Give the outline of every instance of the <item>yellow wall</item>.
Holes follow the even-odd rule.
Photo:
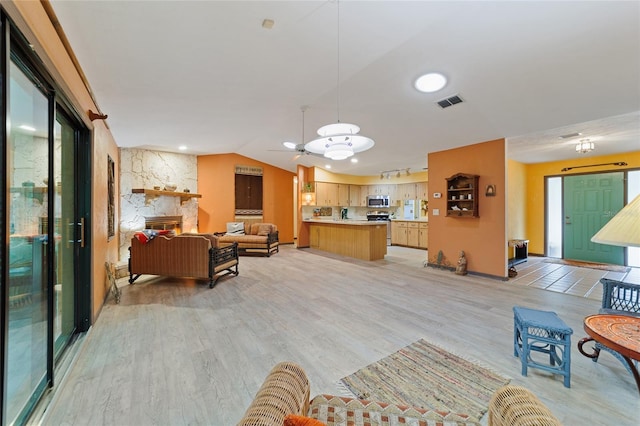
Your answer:
[[[103,120],[90,121],[87,116],[87,110],[99,111],[89,93],[71,60],[40,2],[32,1],[3,1],[3,6],[11,18],[29,41],[47,69],[61,86],[70,101],[88,128],[93,130],[92,137],[92,175],[91,179],[92,193],[91,209],[92,213],[92,245],[91,286],[92,292],[91,301],[92,323],[96,319],[107,295],[107,287],[104,260],[117,262],[119,244],[117,238],[107,241],[107,154],[116,162],[116,169],[119,170],[118,148],[110,131]],[[119,188],[115,198],[119,200]],[[116,214],[119,209],[119,203],[116,207]],[[120,222],[116,216],[116,223]]]
[[[507,166],[507,184],[508,188],[507,205],[507,235],[508,239],[526,239],[527,207],[527,196],[528,192],[526,187],[527,177],[526,165],[509,159]]]
[[[572,160],[526,165],[527,213],[526,211],[527,223],[526,238],[530,240],[529,245],[529,253],[543,255],[544,251],[545,214],[544,210],[545,202],[544,191],[545,177],[552,176],[562,176],[576,174],[616,171],[640,168],[640,151],[627,153],[594,157],[577,157]],[[586,167],[563,172],[562,169],[566,167],[585,166],[595,164],[604,164],[614,162],[627,162],[628,166],[608,166]]]
[[[263,222],[275,223],[278,227],[280,243],[290,243],[294,242],[293,219],[293,192],[292,185],[295,174],[290,172],[253,159],[236,154],[220,154],[218,155],[207,155],[198,157],[198,188],[203,197],[199,199],[198,208],[199,232],[217,232],[226,230],[226,223],[234,221],[235,203],[235,165],[257,166],[263,168]]]
[[[312,167],[309,176],[313,178],[313,181],[320,182],[339,183],[357,185],[395,184],[419,182],[428,182],[428,172],[426,171],[413,172],[408,176],[403,172],[401,172],[401,177],[398,178],[394,176],[390,179],[381,180],[379,175],[373,176],[360,176],[334,173],[318,167]]]
[[[507,254],[505,213],[506,209],[506,164],[504,139],[501,139],[429,154],[429,191],[443,193],[441,198],[429,198],[429,263],[436,264],[439,250],[443,252],[445,265],[456,267],[461,249],[466,253],[468,271],[504,278],[507,272]],[[479,218],[471,218],[447,217],[446,192],[447,188],[446,179],[458,173],[479,175],[479,195],[478,200]],[[495,196],[487,197],[484,190],[489,183],[496,186]],[[434,209],[439,209],[440,215],[433,215]]]

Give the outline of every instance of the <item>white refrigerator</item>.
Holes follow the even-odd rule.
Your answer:
[[[406,200],[404,201],[403,212],[403,218],[406,219],[413,220],[418,218],[418,210],[419,206],[416,202],[416,200]]]

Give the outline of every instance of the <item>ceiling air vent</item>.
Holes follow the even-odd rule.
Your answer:
[[[455,95],[448,98],[438,101],[437,102],[438,105],[443,109],[454,105],[460,103],[464,102],[463,101],[458,95]]]

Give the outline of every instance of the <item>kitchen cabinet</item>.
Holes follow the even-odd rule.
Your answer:
[[[350,206],[350,185],[346,184],[337,184],[338,188],[338,196],[337,201],[338,199],[337,205],[341,206],[342,207]]]
[[[404,184],[398,184],[398,192],[397,196],[400,201],[408,200],[412,200],[416,199],[416,183],[408,183]]]
[[[377,184],[375,185],[370,185],[368,186],[369,192],[367,195],[390,195],[390,189],[391,185],[385,184]]]
[[[428,200],[429,196],[428,195],[428,183],[426,182],[417,182],[416,185],[416,195],[417,199],[426,200]]]
[[[407,245],[411,247],[419,247],[419,223],[415,222],[407,222]]]
[[[426,222],[420,222],[419,225],[419,234],[418,247],[427,249],[428,247],[428,223]]]
[[[404,201],[402,200],[424,199],[428,199],[428,187],[427,182],[416,182],[414,183],[398,184],[397,195],[398,200]]]
[[[391,244],[417,248],[427,248],[428,240],[428,223],[415,221],[401,221],[395,220],[391,222]]]
[[[320,182],[316,182],[316,206],[331,206],[338,205],[338,184],[332,183]]]
[[[349,185],[349,201],[348,206],[361,206],[361,187],[358,185]]]
[[[478,210],[478,192],[479,176],[459,173],[447,179],[447,211],[446,216],[451,217],[479,217]]]
[[[407,221],[391,221],[391,245],[400,245],[407,246]]]

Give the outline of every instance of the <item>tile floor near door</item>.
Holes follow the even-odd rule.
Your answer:
[[[599,425],[638,426],[640,413],[640,399],[632,376],[616,358],[604,353],[596,364],[579,353],[575,343],[584,336],[583,318],[598,311],[600,304],[596,282],[602,274],[613,277],[609,272],[544,263],[537,257],[517,266],[518,279],[504,281],[475,275],[459,276],[448,270],[423,267],[426,251],[391,246],[384,260],[366,262],[307,249],[299,250],[283,244],[279,253],[269,257],[241,257],[238,277],[224,278],[211,290],[204,280],[144,277],[133,285],[124,287],[120,305],[109,297],[99,317],[82,342],[67,377],[60,382],[40,424],[45,425],[137,426],[168,425],[234,425],[242,416],[269,370],[279,361],[288,360],[299,363],[309,375],[312,396],[321,393],[341,394],[338,380],[420,339],[480,363],[535,393],[565,425]],[[562,377],[537,369],[529,369],[528,375],[522,377],[520,360],[513,356],[513,305],[556,312],[573,330],[571,349],[571,388],[564,387]],[[577,290],[584,282],[584,295],[548,289]],[[636,270],[630,276],[638,283]]]
[[[599,280],[604,278],[633,283],[640,283],[640,268],[627,268],[628,272],[617,272],[558,264],[549,262],[553,260],[543,257],[530,256],[527,261],[515,266],[518,273],[516,277],[510,279],[509,283],[528,286],[552,291],[590,298],[596,300],[601,300],[602,295]]]

